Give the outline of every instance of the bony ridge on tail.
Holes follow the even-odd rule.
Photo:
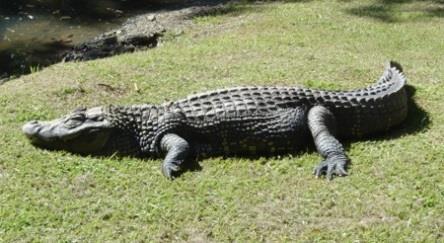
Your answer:
[[[152,157],[165,156],[161,171],[167,178],[173,178],[183,169],[184,161],[196,155],[219,156],[271,155],[292,152],[302,149],[313,141],[319,153],[325,159],[313,170],[316,177],[325,174],[329,180],[334,176],[345,176],[349,159],[340,141],[344,138],[357,138],[371,134],[383,132],[401,123],[407,117],[407,96],[405,88],[406,79],[399,64],[393,61],[388,63],[381,78],[375,83],[365,88],[348,91],[330,91],[296,87],[237,87],[196,94],[174,102],[157,105],[148,104],[125,106],[103,106],[86,109],[78,109],[62,118],[50,121],[30,121],[23,126],[23,131],[34,145],[49,149],[66,150],[74,153],[100,155],[118,154],[131,156]]]

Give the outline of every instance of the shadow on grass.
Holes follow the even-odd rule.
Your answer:
[[[353,8],[346,10],[347,13],[355,16],[372,18],[386,23],[406,22],[418,20],[422,20],[427,19],[433,17],[444,17],[444,1],[439,0],[426,0],[422,1],[416,0],[376,0],[373,4],[369,5],[361,6]],[[408,8],[403,9],[403,5],[410,4],[414,4],[416,3],[421,4],[427,3],[427,5],[419,6],[421,5],[414,5]]]

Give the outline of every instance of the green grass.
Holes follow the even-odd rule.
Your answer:
[[[169,241],[218,242],[296,241],[397,242],[405,241],[422,242],[444,241],[444,148],[442,144],[444,133],[444,54],[442,4],[436,1],[312,1],[288,1],[279,3],[272,2],[255,5],[247,2],[231,6],[230,11],[195,19],[196,24],[179,37],[170,40],[157,49],[88,62],[59,64],[9,82],[0,87],[0,241],[39,242]],[[92,106],[106,104],[158,103],[183,97],[190,93],[236,85],[303,85],[320,88],[341,89],[361,87],[370,83],[382,73],[384,60],[395,59],[403,65],[410,84],[416,88],[415,101],[419,108],[428,113],[428,119],[420,112],[411,113],[405,127],[381,138],[347,143],[347,151],[353,161],[350,176],[329,181],[312,177],[311,171],[321,158],[313,150],[296,156],[252,160],[233,158],[216,158],[200,161],[202,171],[188,172],[172,182],[163,178],[160,172],[160,160],[146,160],[127,158],[94,158],[41,150],[30,145],[20,130],[22,123],[32,119],[52,119],[80,106]]]

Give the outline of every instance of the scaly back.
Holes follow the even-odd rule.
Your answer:
[[[404,88],[406,81],[400,65],[391,61],[387,66],[381,78],[374,84],[362,89],[347,91],[330,91],[296,87],[240,87],[224,89],[193,95],[173,103],[164,105],[180,111],[191,121],[202,123],[216,119],[226,119],[227,117],[238,118],[251,116],[264,115],[279,109],[292,108],[303,105],[309,108],[315,105],[323,105],[334,113],[338,126],[338,135],[342,137],[359,137],[369,134],[387,130],[403,121],[407,114],[407,96]]]

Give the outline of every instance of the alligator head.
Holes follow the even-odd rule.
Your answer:
[[[111,123],[104,114],[102,107],[95,107],[88,109],[78,109],[62,118],[43,122],[35,121],[31,121],[25,124],[22,129],[25,134],[35,146],[53,150],[66,150],[74,153],[89,154],[100,154],[105,148],[112,136],[113,130]]]

